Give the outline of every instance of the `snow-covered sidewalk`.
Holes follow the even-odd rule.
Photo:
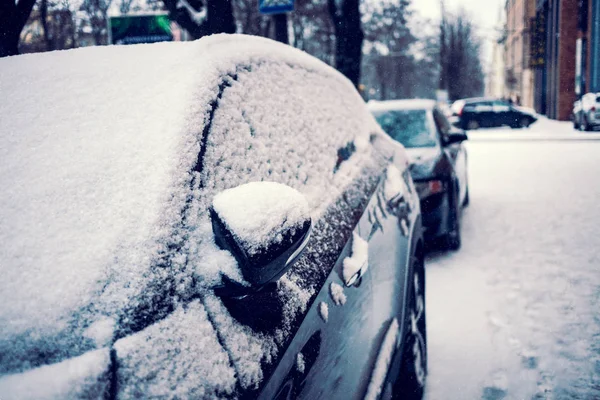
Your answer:
[[[430,254],[426,262],[429,373],[426,400],[569,399],[600,399],[600,261],[600,209],[597,203],[600,196],[600,184],[595,176],[600,167],[600,142],[566,141],[474,141],[468,142],[470,204],[463,216],[463,247],[459,252]],[[560,128],[565,124],[547,122]]]
[[[499,140],[524,140],[528,141],[537,140],[600,140],[600,131],[587,132],[575,130],[573,126],[572,122],[551,120],[541,115],[536,123],[525,129],[512,129],[508,127],[496,128],[486,128],[470,131],[468,131],[469,140],[477,141],[484,140],[490,140],[494,141]]]

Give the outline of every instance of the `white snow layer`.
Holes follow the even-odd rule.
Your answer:
[[[107,378],[110,361],[109,348],[103,348],[69,359],[57,364],[47,365],[22,373],[0,376],[0,399],[5,400],[51,400],[74,399],[103,399],[108,389],[109,379]]]
[[[218,194],[213,201],[213,208],[234,236],[243,243],[251,255],[255,254],[264,248],[264,244],[273,240],[282,241],[284,233],[295,228],[300,228],[305,221],[310,220],[309,207],[307,201],[301,193],[291,187],[274,182],[252,182],[229,189]]]
[[[332,299],[336,305],[343,305],[346,303],[347,297],[344,293],[344,290],[342,286],[334,282],[331,282],[330,287],[330,294]]]
[[[343,279],[346,285],[352,284],[351,279],[360,272],[363,274],[368,267],[368,242],[360,237],[360,236],[357,232],[353,232],[351,257],[346,257],[343,261],[343,269],[342,271]]]
[[[329,314],[328,304],[324,302],[320,302],[319,305],[319,314],[321,318],[322,318],[324,322],[328,322],[328,318]]]
[[[306,368],[304,357],[302,353],[298,353],[296,359],[296,366],[297,370],[301,373],[304,373],[305,371],[305,366]]]
[[[57,362],[119,339],[119,331],[128,332],[136,308],[166,298],[175,304],[219,284],[223,273],[239,281],[241,277],[234,258],[214,244],[207,206],[220,191],[253,181],[272,181],[288,185],[306,196],[311,216],[316,219],[372,161],[368,135],[383,134],[350,82],[330,67],[296,49],[261,38],[218,34],[193,42],[98,47],[11,57],[0,60],[0,91],[9,101],[0,102],[0,263],[3,269],[0,291],[0,374],[19,372],[48,361],[34,358],[36,354],[50,354]],[[198,383],[181,383],[178,376],[184,364],[198,372],[227,353],[242,387],[255,387],[262,378],[261,361],[269,362],[274,354],[273,338],[258,335],[232,318],[219,300],[208,295],[202,298],[211,321],[204,319],[202,305],[190,306],[163,321],[186,327],[183,332],[172,332],[182,349],[202,346],[204,354],[193,361],[176,354],[172,360],[160,356],[175,351],[171,342],[154,338],[147,333],[172,329],[160,323],[118,343],[124,361],[154,359],[169,366],[152,375],[147,366],[118,371],[123,393],[134,393],[141,388],[157,394],[176,381],[171,389],[199,393],[229,393],[228,373],[213,381],[209,372]],[[279,288],[289,314],[278,331],[277,344],[290,333],[286,325],[306,307],[292,300],[301,292],[304,305],[315,289],[296,285]],[[353,141],[357,151],[338,165],[338,150]],[[195,170],[205,130],[209,131],[201,171]],[[185,320],[189,313],[200,315],[192,333]],[[218,342],[211,340],[213,330],[223,340]],[[135,342],[141,351],[125,346]],[[208,126],[212,105],[217,107]],[[335,297],[343,303],[344,290]]]
[[[215,330],[209,322],[204,306],[196,300],[184,308],[179,308],[164,320],[147,328],[142,331],[117,341],[114,346],[117,351],[119,398],[124,399],[147,398],[208,398],[223,397],[232,393],[235,387],[235,372],[231,366],[227,353],[220,345]]]
[[[374,400],[378,399],[381,393],[389,368],[398,340],[399,326],[397,319],[395,317],[390,324],[380,348],[371,377],[365,398],[365,400]]]

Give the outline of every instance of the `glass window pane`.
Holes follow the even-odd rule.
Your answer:
[[[427,115],[429,111],[423,110],[393,110],[391,111],[378,111],[374,112],[375,117],[383,129],[393,138],[408,148],[419,147],[435,147],[437,144],[435,127],[431,118]]]

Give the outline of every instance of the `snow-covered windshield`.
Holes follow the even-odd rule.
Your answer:
[[[388,111],[374,111],[374,115],[377,121],[386,132],[394,139],[403,144],[406,148],[425,147],[435,147],[437,144],[435,127],[433,125],[427,110],[392,110]]]

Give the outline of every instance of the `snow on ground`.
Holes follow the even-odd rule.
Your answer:
[[[572,122],[566,121],[558,121],[552,120],[540,115],[538,121],[526,129],[512,129],[508,127],[490,129],[486,128],[477,130],[467,131],[470,140],[476,141],[481,140],[498,140],[502,141],[511,140],[545,140],[549,139],[558,140],[596,140],[600,139],[600,131],[590,132],[586,132],[574,130]]]
[[[479,138],[468,143],[470,205],[463,215],[463,248],[455,253],[431,253],[427,260],[427,299],[429,372],[426,395],[428,400],[447,399],[600,399],[600,224],[600,184],[596,177],[600,164],[600,141],[501,141]],[[547,136],[569,134],[567,124],[542,120],[538,128],[548,130]],[[480,132],[500,136],[511,132],[500,129]]]

